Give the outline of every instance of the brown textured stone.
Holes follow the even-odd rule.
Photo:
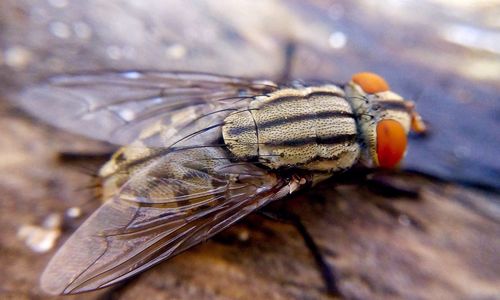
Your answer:
[[[16,235],[24,224],[40,225],[51,213],[63,214],[70,206],[82,207],[85,217],[99,204],[89,191],[75,191],[88,183],[88,177],[80,171],[58,162],[56,156],[59,151],[103,151],[107,146],[62,132],[33,120],[6,103],[14,99],[15,90],[47,74],[102,69],[175,69],[207,71],[230,74],[275,77],[280,74],[284,41],[294,39],[298,44],[293,70],[294,77],[345,81],[358,71],[371,70],[382,74],[394,90],[405,96],[416,97],[419,110],[430,123],[433,135],[428,139],[411,140],[407,166],[450,180],[499,187],[498,135],[499,90],[498,83],[498,49],[483,49],[482,40],[489,39],[490,17],[498,10],[493,1],[483,1],[470,9],[447,3],[436,7],[425,0],[396,7],[370,6],[361,1],[340,1],[332,6],[329,1],[224,1],[219,2],[151,1],[119,2],[9,1],[0,4],[0,215],[0,299],[44,299],[37,281],[53,251],[43,254],[33,253]],[[421,201],[383,198],[364,187],[344,186],[333,189],[329,183],[289,200],[286,205],[299,215],[338,274],[340,288],[348,299],[495,299],[500,294],[500,210],[498,194],[414,175],[401,175],[395,178],[403,183],[421,188]],[[310,254],[294,227],[252,215],[213,239],[157,266],[117,289],[67,297],[63,299],[98,299],[105,296],[126,299],[326,299],[323,283]],[[458,31],[457,11],[479,32],[475,47],[460,46],[453,33]],[[59,246],[81,222],[82,218],[66,220]],[[391,215],[381,207],[393,207],[402,214]],[[346,43],[340,49],[342,33]]]

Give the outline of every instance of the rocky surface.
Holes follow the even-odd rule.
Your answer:
[[[59,131],[40,123],[14,108],[16,91],[38,79],[57,73],[110,69],[198,70],[227,74],[275,78],[280,75],[284,59],[284,45],[291,40],[297,45],[292,71],[293,77],[346,81],[352,73],[362,70],[376,71],[386,77],[394,90],[417,101],[418,109],[431,126],[432,133],[427,139],[412,139],[405,167],[446,180],[442,181],[419,175],[400,175],[395,178],[403,184],[421,188],[420,200],[381,197],[365,187],[343,186],[332,189],[331,183],[292,198],[285,204],[301,217],[328,260],[335,268],[341,290],[347,298],[474,299],[494,299],[500,296],[500,206],[499,202],[500,162],[497,158],[500,141],[498,131],[500,108],[499,66],[498,4],[493,1],[475,1],[473,6],[450,1],[391,1],[382,6],[368,1],[238,1],[157,1],[71,2],[63,0],[37,1],[9,1],[0,2],[0,195],[0,263],[4,266],[0,276],[0,298],[23,299],[44,299],[37,284],[40,273],[55,249],[99,203],[89,190],[82,189],[90,180],[82,169],[60,163],[56,154],[62,151],[107,151],[109,146]],[[67,299],[137,298],[160,299],[310,299],[327,298],[321,278],[308,250],[293,227],[252,215],[215,238],[156,267],[118,289],[68,297]]]

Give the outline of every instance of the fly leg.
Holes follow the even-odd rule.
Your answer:
[[[102,180],[98,173],[99,168],[112,156],[112,152],[59,152],[57,158],[60,163],[88,176],[88,182],[85,184],[73,190],[78,193],[85,193],[88,197],[86,201],[82,203],[77,207],[80,214],[85,214],[96,209],[96,205],[102,201]],[[81,222],[75,222],[74,218],[65,218],[64,225],[67,229],[75,230],[75,227]]]
[[[382,173],[374,173],[367,176],[365,180],[365,185],[373,192],[382,196],[390,198],[401,197],[410,200],[419,200],[420,192],[418,188],[402,183],[398,182],[392,177]]]
[[[278,82],[282,83],[285,82],[289,82],[291,79],[292,70],[294,57],[296,52],[296,44],[295,42],[290,40],[286,42],[284,50],[284,62],[283,69],[279,78]]]
[[[64,152],[59,152],[57,158],[60,163],[76,168],[79,171],[88,175],[92,178],[96,179],[98,177],[97,172],[100,167],[107,161],[110,159],[114,152],[82,152],[62,151]]]
[[[410,201],[420,201],[420,191],[418,186],[413,185],[409,182],[401,178],[406,172],[394,172],[362,167],[356,167],[337,178],[335,182],[341,184],[351,184],[360,185],[367,188],[371,193],[382,197],[367,197],[367,201],[374,205],[381,210],[401,223],[409,224],[421,230],[425,229],[421,223],[407,213],[400,210],[391,203],[390,199]]]
[[[348,171],[333,179],[337,184],[358,185],[366,186],[372,192],[385,197],[395,198],[396,197],[404,197],[408,199],[417,200],[419,199],[419,189],[406,183],[399,181],[394,175],[398,174],[394,172],[389,172],[371,168],[361,167],[355,167]]]
[[[281,222],[293,225],[303,238],[305,244],[313,256],[325,284],[327,291],[330,295],[342,298],[342,294],[337,285],[337,277],[332,267],[327,263],[318,246],[298,216],[290,212],[285,211],[275,212],[260,210],[259,213],[263,216],[272,220]]]
[[[75,152],[70,152],[64,151],[58,153],[58,160],[63,163],[71,163],[91,161],[106,161],[110,159],[113,153],[114,152],[105,152],[97,153],[89,152],[91,153]]]
[[[142,273],[135,276],[134,276],[119,283],[108,288],[107,289],[102,295],[98,296],[97,300],[117,300],[121,298],[122,296],[126,291],[134,282],[138,281],[141,276]]]
[[[410,225],[420,230],[425,230],[424,226],[418,220],[407,213],[400,210],[390,203],[390,199],[395,199],[409,201],[420,201],[420,190],[416,187],[400,181],[389,174],[379,173],[372,173],[366,177],[364,184],[371,192],[383,197],[384,198],[376,197],[370,197],[369,201],[378,208],[397,220],[401,223]]]

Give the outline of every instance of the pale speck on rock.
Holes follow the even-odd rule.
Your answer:
[[[403,214],[398,217],[398,221],[401,225],[406,226],[406,227],[411,225],[411,223],[410,218],[406,215]]]
[[[108,57],[114,60],[117,60],[121,58],[122,57],[122,53],[120,48],[116,46],[109,46],[106,48],[106,52],[108,56]]]
[[[63,8],[67,6],[68,2],[67,0],[48,0],[48,3],[52,6],[58,8]]]
[[[238,232],[238,240],[242,242],[247,242],[250,238],[250,231],[247,229],[243,229]]]
[[[3,54],[3,59],[6,65],[13,68],[17,69],[21,69],[28,65],[31,59],[32,55],[30,51],[23,47],[19,46],[15,46],[5,50]]]
[[[124,58],[130,59],[134,59],[136,55],[136,51],[137,52],[135,48],[130,46],[126,46],[121,49],[121,53]]]
[[[185,57],[187,52],[187,51],[186,47],[180,44],[173,44],[165,49],[165,53],[168,58],[175,59],[181,59]]]
[[[81,208],[79,207],[72,207],[66,210],[66,215],[71,218],[75,219],[81,217],[82,213]]]
[[[49,31],[55,36],[62,39],[66,39],[70,37],[71,35],[71,31],[69,27],[65,23],[61,22],[51,22],[49,26]]]
[[[53,213],[48,216],[47,216],[43,222],[42,226],[45,228],[50,229],[56,229],[61,227],[62,223],[62,216],[56,213]]]
[[[29,224],[25,224],[20,227],[17,233],[18,238],[24,241],[29,248],[35,252],[39,253],[43,253],[48,251],[52,249],[56,243],[61,234],[62,217],[58,214],[54,213],[46,217],[41,226],[38,226]]]
[[[345,34],[343,32],[337,31],[338,32],[333,32],[329,37],[328,42],[330,46],[331,47],[335,49],[339,49],[344,47],[345,46],[347,42],[347,38]]]
[[[130,72],[126,72],[122,73],[122,76],[126,78],[132,79],[136,79],[140,77],[142,75],[139,72],[131,71]]]
[[[77,22],[73,24],[73,29],[77,37],[83,40],[88,40],[92,35],[92,30],[90,26],[87,23],[83,22]]]

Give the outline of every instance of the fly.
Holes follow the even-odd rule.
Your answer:
[[[347,84],[340,86],[327,81],[311,85],[292,83],[278,84],[271,81],[189,72],[140,72],[139,71],[60,76],[28,89],[22,96],[21,103],[28,111],[54,125],[87,136],[122,146],[100,170],[104,203],[77,230],[56,253],[44,271],[41,280],[43,290],[52,294],[70,294],[89,291],[115,284],[149,268],[209,238],[258,208],[358,165],[386,168],[395,168],[405,156],[408,131],[424,132],[425,127],[412,102],[391,91],[383,78],[373,73],[357,73]]]

